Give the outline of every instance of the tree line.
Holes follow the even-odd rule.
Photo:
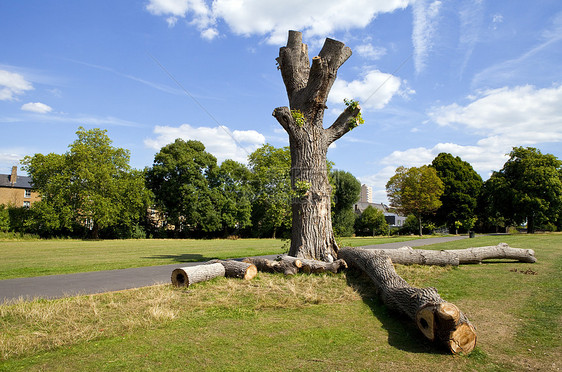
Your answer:
[[[0,206],[0,230],[36,234],[43,237],[61,236],[98,238],[191,237],[289,237],[292,222],[291,201],[307,192],[307,184],[290,184],[291,156],[288,147],[276,148],[267,144],[248,155],[248,166],[229,159],[221,163],[198,141],[178,139],[162,148],[155,156],[152,166],[140,171],[130,168],[130,151],[113,146],[105,130],[79,128],[76,139],[65,154],[37,154],[26,157],[21,161],[42,199],[30,208]],[[562,163],[551,154],[542,155],[538,149],[516,147],[503,167],[484,182],[469,163],[446,153],[439,154],[430,165],[410,168],[399,167],[387,184],[388,197],[394,210],[408,217],[404,227],[389,229],[383,212],[370,206],[359,215],[353,207],[359,199],[361,184],[351,173],[332,169],[334,164],[327,164],[332,193],[332,221],[336,236],[367,235],[385,235],[391,233],[420,233],[440,227],[454,233],[472,230],[487,231],[503,231],[509,226],[526,225],[529,233],[538,229],[559,231],[562,227]]]

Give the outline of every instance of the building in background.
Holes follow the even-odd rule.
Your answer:
[[[39,194],[33,190],[30,177],[26,176],[17,176],[17,166],[13,166],[12,169],[11,174],[0,174],[0,205],[19,207],[25,207],[29,208],[34,203],[41,200],[41,198]]]
[[[392,212],[391,211],[388,206],[382,203],[372,203],[372,188],[364,184],[361,187],[360,199],[354,206],[354,210],[357,214],[361,214],[368,206],[371,206],[378,210],[382,211],[389,226],[394,227],[402,227],[406,218],[397,214]]]

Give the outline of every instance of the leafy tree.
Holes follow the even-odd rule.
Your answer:
[[[195,233],[216,231],[221,229],[221,212],[215,209],[215,202],[216,196],[211,189],[208,180],[216,170],[217,165],[216,158],[211,154],[205,151],[205,147],[201,142],[192,140],[186,141],[178,138],[174,142],[163,147],[155,156],[152,168],[147,170],[146,177],[147,186],[154,193],[156,206],[164,212],[168,222],[174,225],[176,233],[189,232]]]
[[[406,215],[411,214],[415,215],[418,220],[419,230],[419,235],[422,236],[422,217],[426,214],[432,213],[442,205],[439,199],[443,192],[444,187],[434,168],[425,165],[421,167],[406,168],[402,166],[396,169],[396,173],[386,184],[387,193],[391,206],[395,208],[400,212]]]
[[[213,175],[211,184],[213,192],[213,197],[216,208],[219,212],[221,217],[222,230],[225,235],[237,230],[246,228],[251,226],[251,214],[252,208],[251,204],[252,192],[250,181],[251,181],[252,175],[248,168],[243,164],[227,159],[222,163],[218,169]]]
[[[510,154],[510,157],[499,172],[494,172],[489,180],[491,193],[491,200],[495,208],[508,220],[520,224],[527,222],[527,233],[534,233],[537,226],[555,224],[559,217],[562,206],[562,161],[558,160],[554,155],[548,154],[543,155],[538,149],[530,147],[514,147]]]
[[[369,205],[361,214],[361,215],[357,221],[357,229],[363,233],[367,233],[372,236],[379,235],[385,235],[388,231],[388,226],[383,212]]]
[[[462,161],[460,157],[454,157],[448,153],[440,153],[433,161],[431,165],[436,171],[444,186],[444,191],[440,199],[443,204],[437,210],[434,218],[437,224],[441,225],[445,224],[450,230],[457,229],[455,221],[469,221],[476,216],[477,211],[478,199],[483,183],[481,177],[477,174],[469,163]],[[463,227],[467,228],[468,224],[463,224]]]
[[[10,219],[8,207],[2,204],[0,204],[0,232],[5,232],[9,231],[10,227]]]
[[[289,147],[277,148],[269,144],[265,144],[249,155],[249,167],[252,173],[252,184],[254,196],[252,214],[252,223],[258,234],[268,233],[275,238],[280,230],[286,230],[290,228],[292,219],[291,210],[291,200],[293,195],[291,187],[290,173],[291,161]]]
[[[150,195],[145,188],[141,172],[131,170],[129,164],[129,150],[113,147],[105,130],[98,129],[86,130],[81,126],[77,132],[78,139],[69,146],[69,151],[62,155],[55,154],[27,156],[21,161],[31,178],[35,189],[41,194],[42,200],[33,206],[38,229],[45,231],[75,230],[80,227],[90,228],[92,238],[98,238],[100,229],[121,225],[126,225],[138,220],[145,215]]]
[[[341,170],[337,170],[330,173],[333,181],[334,188],[333,195],[333,206],[332,210],[333,218],[333,228],[336,235],[341,236],[351,236],[354,232],[354,227],[356,215],[353,209],[354,204],[359,200],[361,187],[360,183],[351,173]]]

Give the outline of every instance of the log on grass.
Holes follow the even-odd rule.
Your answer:
[[[257,267],[258,271],[273,273],[282,273],[286,275],[295,275],[299,269],[302,265],[299,259],[293,262],[279,261],[275,261],[264,258],[252,257],[248,257],[243,260],[243,262],[251,263]]]
[[[328,263],[323,261],[297,258],[292,256],[283,255],[279,257],[281,261],[293,262],[298,261],[301,263],[300,271],[310,274],[311,273],[320,273],[329,272],[336,273],[348,267],[345,261],[341,259]]]
[[[211,264],[205,264],[194,266],[180,268],[173,270],[171,277],[172,284],[178,287],[187,287],[194,283],[205,281],[221,276],[225,276],[225,269],[223,265],[219,263],[215,263]]]
[[[207,264],[218,263],[222,264],[225,270],[225,276],[227,277],[238,278],[246,280],[250,280],[254,278],[257,274],[257,269],[255,265],[250,263],[234,260],[211,260]]]
[[[385,253],[378,250],[370,250],[358,248],[343,247],[338,251],[338,256],[346,261],[350,267],[356,267],[368,275],[382,299],[387,306],[404,314],[416,323],[419,329],[425,337],[432,341],[444,343],[453,354],[462,353],[468,354],[473,350],[476,344],[476,334],[475,329],[466,316],[453,304],[442,299],[435,288],[418,288],[410,286],[406,281],[397,274],[391,260]]]
[[[518,262],[531,263],[535,263],[536,261],[535,252],[531,249],[512,248],[506,243],[501,243],[496,246],[488,246],[454,250],[449,250],[447,251],[455,254],[459,259],[460,264],[479,263],[487,259],[512,259],[520,261]]]
[[[536,262],[533,250],[527,249],[511,248],[507,243],[501,243],[496,246],[488,246],[463,249],[449,250],[431,250],[413,249],[407,246],[396,249],[372,249],[383,253],[390,257],[393,263],[408,265],[413,264],[427,265],[454,266],[461,264],[481,263],[484,259],[514,259],[521,262],[532,263]]]

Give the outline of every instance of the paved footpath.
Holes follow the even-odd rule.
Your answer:
[[[171,282],[171,273],[175,268],[193,266],[201,262],[186,262],[176,264],[104,271],[70,274],[0,280],[0,304],[12,300],[20,298],[27,300],[38,298],[59,298],[69,296],[84,295],[130,289]],[[465,236],[454,236],[450,237],[429,238],[403,242],[364,246],[368,249],[377,248],[398,248],[406,245],[413,247],[445,242],[468,238]],[[278,255],[262,256],[272,259]]]

